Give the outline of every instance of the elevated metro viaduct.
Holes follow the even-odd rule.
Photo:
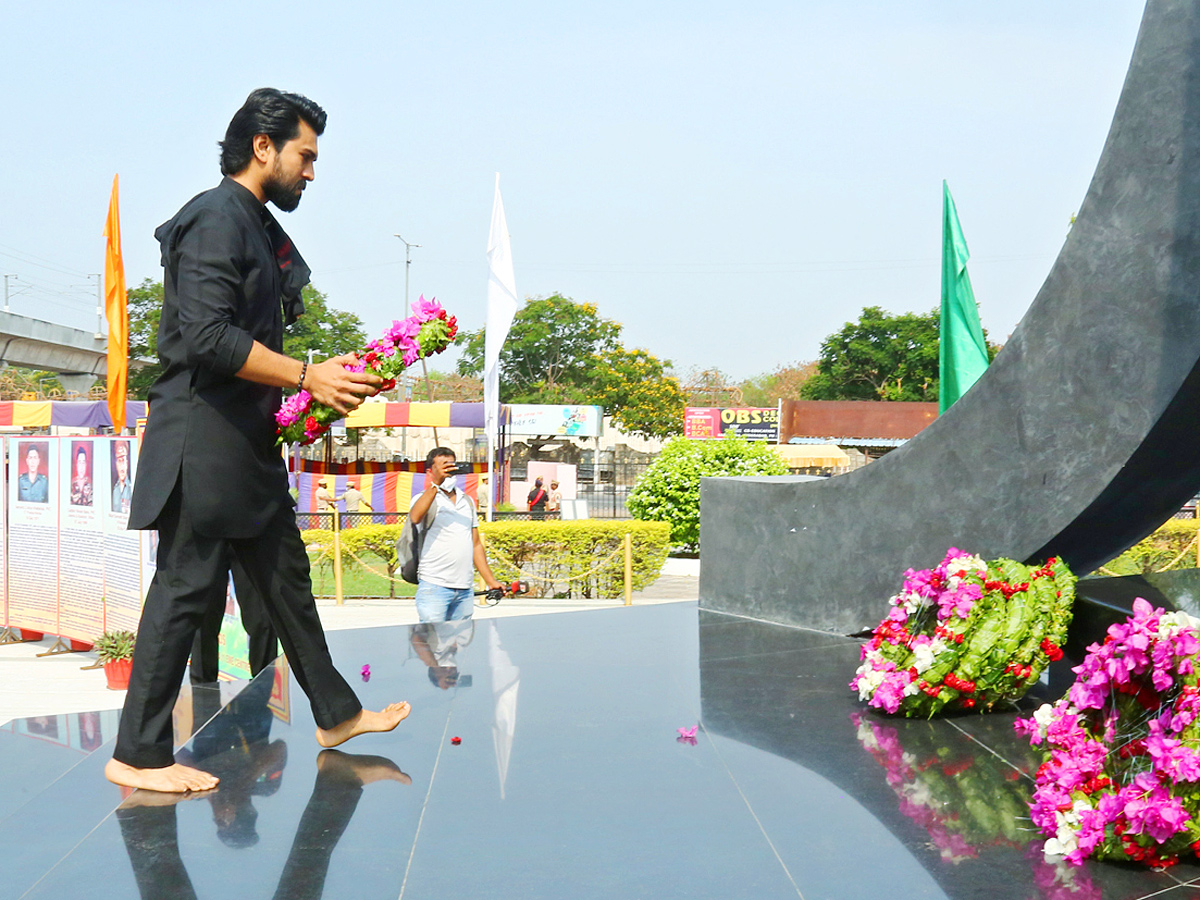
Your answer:
[[[106,336],[7,312],[0,312],[0,365],[8,365],[56,372],[66,390],[84,395],[97,378],[104,378],[107,373],[107,343]],[[150,360],[130,359],[130,369],[136,370],[150,364]]]

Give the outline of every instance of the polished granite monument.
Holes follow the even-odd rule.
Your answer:
[[[1200,345],[1200,5],[1188,0],[1149,0],[1108,138],[1086,197],[1049,276],[1030,309],[984,376],[949,411],[904,446],[859,471],[810,484],[787,478],[707,478],[701,485],[701,607],[774,621],[851,634],[878,624],[904,570],[933,567],[950,547],[1037,563],[1061,555],[1078,574],[1088,572],[1143,538],[1200,489]]]
[[[180,732],[194,732],[182,754],[223,779],[216,793],[178,801],[142,792],[129,797],[103,779],[117,714],[81,714],[16,721],[0,731],[0,896],[19,898],[325,898],[331,900],[462,897],[497,898],[804,898],[808,900],[1011,898],[1018,900],[1121,900],[1194,897],[1200,889],[1200,865],[1191,859],[1165,872],[1095,862],[1076,868],[1045,860],[1024,810],[1039,757],[1011,728],[1017,710],[923,721],[896,720],[867,709],[846,686],[858,662],[857,640],[701,611],[691,602],[491,620],[461,626],[372,629],[331,633],[331,650],[369,703],[405,696],[415,711],[394,733],[360,738],[341,751],[321,751],[313,737],[314,723],[281,662],[233,697],[206,688],[184,696],[175,714]],[[1105,580],[1096,600],[1087,581],[1069,649],[1076,653],[1140,594],[1186,607],[1200,582],[1193,574],[1143,580]],[[1066,659],[1023,707],[1057,696],[1070,678]],[[691,741],[678,732],[699,726]]]

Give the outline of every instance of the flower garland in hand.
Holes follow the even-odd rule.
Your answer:
[[[400,374],[418,360],[444,351],[457,334],[456,318],[448,315],[436,299],[426,300],[422,295],[412,306],[415,315],[394,322],[379,339],[369,343],[364,350],[356,354],[359,362],[344,366],[348,371],[357,372],[369,371],[384,379],[379,391],[392,390]],[[308,391],[302,390],[284,399],[276,415],[278,443],[297,443],[308,445],[324,434],[332,423],[344,418],[342,414],[316,401]]]
[[[1061,658],[1074,596],[1074,577],[1065,563],[1055,557],[1036,569],[1005,558],[986,563],[980,558],[952,547],[941,564],[933,570],[907,571],[902,591],[891,599],[891,610],[861,649],[862,662],[850,684],[868,704],[892,714],[929,717],[944,708],[988,710],[1000,701],[1021,698],[1049,661]]]
[[[1038,771],[1031,807],[1032,820],[1048,838],[1043,852],[1078,865],[1087,857],[1135,861],[1158,867],[1173,865],[1182,852],[1200,852],[1200,690],[1196,669],[1200,656],[1200,621],[1182,612],[1165,613],[1139,597],[1133,604],[1133,615],[1123,623],[1110,626],[1104,642],[1091,645],[1083,662],[1074,669],[1078,678],[1065,697],[1014,723],[1018,732],[1029,734],[1032,745],[1045,744],[1046,761]]]

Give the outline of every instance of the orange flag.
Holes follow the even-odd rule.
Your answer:
[[[118,176],[115,175],[104,232],[106,240],[105,265],[105,310],[109,328],[107,358],[107,386],[108,406],[114,429],[119,434],[124,428],[128,365],[128,333],[127,298],[121,246],[118,204]]]

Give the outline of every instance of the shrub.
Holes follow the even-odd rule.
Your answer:
[[[627,506],[636,519],[668,522],[671,528],[672,546],[695,550],[700,544],[700,478],[712,476],[788,475],[788,470],[782,458],[763,442],[751,442],[731,434],[719,440],[676,438],[667,443],[660,455],[641,475],[629,496]]]
[[[665,523],[651,522],[580,520],[576,521],[500,521],[481,524],[492,569],[501,581],[528,580],[532,596],[607,598],[619,596],[623,592],[624,558],[621,551],[625,534],[630,534],[632,541],[632,590],[639,590],[654,582],[660,573],[669,549],[669,528]]]
[[[1154,532],[1119,556],[1100,567],[1106,574],[1119,575],[1144,574],[1171,569],[1193,568],[1197,566],[1197,555],[1193,546],[1190,552],[1185,552],[1196,538],[1200,521],[1193,519],[1172,519],[1168,520]]]
[[[379,560],[386,569],[389,580],[394,578],[398,561],[395,546],[403,528],[403,524],[368,524],[340,530],[342,552],[367,562],[367,558],[372,556]],[[332,564],[332,531],[324,529],[303,530],[302,538],[307,546],[320,546],[321,554],[315,561],[321,567]],[[394,580],[390,584],[389,596],[396,597]]]
[[[624,558],[620,551],[625,533],[632,534],[632,588],[638,591],[657,580],[669,548],[669,527],[664,523],[584,520],[580,521],[516,521],[480,522],[492,569],[501,581],[528,580],[532,596],[578,597],[588,598],[615,597],[623,592]],[[402,524],[363,526],[340,531],[343,551],[359,557],[374,555],[386,565],[389,576],[395,577],[397,559],[394,546],[403,528]],[[332,531],[315,529],[301,532],[305,544],[321,551],[314,563],[323,567],[332,563]]]

